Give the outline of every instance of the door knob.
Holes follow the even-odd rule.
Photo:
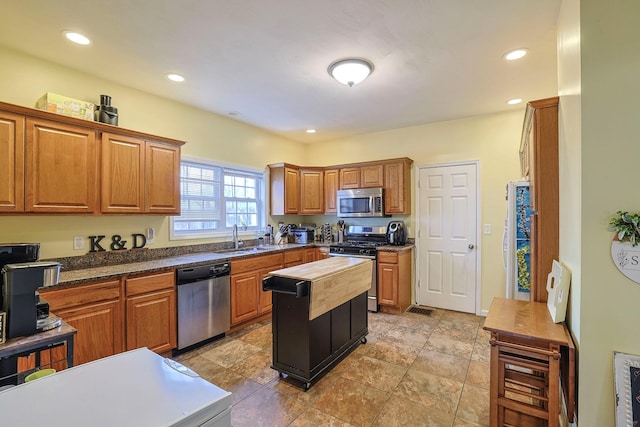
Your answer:
[[[468,247],[470,249],[474,249],[474,245],[473,244],[469,244]]]

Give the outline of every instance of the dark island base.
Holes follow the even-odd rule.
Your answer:
[[[309,299],[283,293],[273,292],[272,296],[273,302],[272,328],[273,334],[273,362],[271,367],[281,374],[285,374],[304,383],[303,389],[307,391],[314,381],[328,371],[360,344],[365,343],[368,330],[367,292],[359,295],[313,320],[309,320]]]

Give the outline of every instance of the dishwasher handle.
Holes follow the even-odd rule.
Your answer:
[[[191,267],[181,268],[176,270],[176,281],[177,285],[181,285],[214,278],[218,277],[227,276],[230,274],[230,263],[226,263],[214,264],[210,264]]]

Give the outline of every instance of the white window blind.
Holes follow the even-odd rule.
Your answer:
[[[188,160],[182,160],[181,165],[180,183],[181,187],[181,216],[171,218],[171,239],[201,238],[214,236],[218,233],[228,233],[235,223],[242,229],[255,230],[264,227],[265,210],[263,185],[264,175],[260,173]]]

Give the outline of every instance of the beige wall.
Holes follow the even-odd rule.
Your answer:
[[[482,235],[481,246],[481,310],[488,310],[493,296],[503,296],[505,279],[502,257],[502,234],[506,212],[505,189],[506,182],[521,177],[518,153],[524,110],[519,108],[515,111],[459,120],[442,122],[362,135],[310,146],[308,156],[317,165],[335,164],[337,152],[344,163],[406,156],[414,160],[414,172],[416,165],[436,164],[472,160],[479,160],[480,180],[481,224],[492,224],[492,235]],[[407,222],[410,236],[414,236],[414,221],[411,217],[401,218]],[[412,210],[415,214],[415,183],[412,184]]]
[[[579,363],[579,426],[614,426],[613,351],[640,354],[640,342],[636,328],[640,321],[640,311],[636,303],[640,300],[640,285],[628,279],[617,270],[611,258],[610,249],[613,233],[606,230],[608,223],[617,210],[640,211],[640,194],[637,183],[640,144],[638,140],[638,115],[640,111],[640,86],[637,79],[640,66],[640,26],[636,23],[640,13],[640,3],[635,0],[618,0],[610,3],[597,0],[580,0],[581,64],[581,146],[579,152],[581,160],[580,176],[581,212],[579,256],[574,248],[571,256],[578,259],[580,272],[579,293],[580,344]],[[560,247],[573,247],[575,236],[564,235]],[[572,186],[574,181],[565,176],[562,185]],[[569,221],[568,215],[562,217]]]
[[[43,61],[0,47],[0,101],[31,107],[35,106],[36,100],[46,92],[53,92],[84,100],[98,103],[100,94],[112,95],[112,105],[119,109],[119,126],[135,130],[187,141],[182,150],[183,155],[212,160],[229,164],[245,165],[262,170],[266,164],[284,161],[303,164],[306,159],[306,150],[304,145],[218,115],[212,114],[172,101],[84,74],[52,63]],[[73,235],[86,236],[98,234],[129,236],[133,233],[141,233],[148,227],[156,227],[156,239],[154,244],[147,247],[161,247],[200,243],[204,241],[169,241],[169,219],[162,216],[131,216],[121,217],[1,216],[0,221],[0,240],[4,242],[17,241],[41,242],[41,258],[81,255],[87,251],[73,251]]]

